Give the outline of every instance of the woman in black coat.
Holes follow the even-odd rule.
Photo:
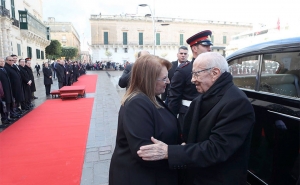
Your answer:
[[[176,118],[165,105],[161,99],[157,96],[165,91],[166,84],[169,84],[168,75],[168,69],[172,66],[168,61],[152,55],[148,55],[139,58],[136,62],[132,70],[132,74],[129,88],[123,98],[121,107],[119,112],[117,136],[115,149],[111,161],[109,175],[109,185],[141,185],[166,185],[170,184],[174,185],[178,184],[177,180],[178,178],[177,171],[169,169],[168,161],[164,160],[153,162],[147,162],[138,156],[137,152],[142,145],[152,144],[151,137],[157,137],[170,144],[179,144],[179,127]]]
[[[46,96],[50,96],[51,84],[53,84],[52,77],[52,71],[49,67],[47,62],[46,61],[45,66],[43,69],[44,79],[44,83],[46,91]]]

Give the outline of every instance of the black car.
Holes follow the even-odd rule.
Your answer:
[[[248,171],[248,184],[286,185],[293,185],[300,184],[299,174],[300,172],[299,159],[300,148],[299,150],[300,139],[299,135],[300,131],[300,81],[300,37],[296,37],[261,43],[241,49],[232,54],[226,58],[228,62],[230,71],[233,77],[235,85],[245,92],[254,108],[256,116],[256,122],[253,130],[251,148]]]

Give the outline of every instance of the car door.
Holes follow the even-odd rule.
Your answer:
[[[251,184],[274,184],[295,185],[299,177],[299,148],[300,116],[299,81],[300,75],[299,70],[300,58],[299,52],[287,52],[285,53],[272,53],[246,56],[238,58],[228,62],[229,64],[230,73],[232,74],[234,83],[246,93],[254,108],[256,116],[256,122],[253,130],[248,172],[248,182]]]

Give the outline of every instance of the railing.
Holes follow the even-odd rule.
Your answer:
[[[17,26],[15,27],[20,27],[20,24],[18,20],[13,18],[12,21],[13,19],[12,25]]]
[[[169,23],[174,22],[195,23],[204,24],[222,24],[235,25],[248,26],[252,26],[252,23],[240,22],[230,22],[226,21],[206,20],[194,19],[180,18],[160,17],[156,17],[153,19],[157,22],[165,22]],[[129,14],[126,14],[122,15],[92,15],[90,16],[90,20],[123,20],[142,21],[152,21],[152,18],[150,17],[138,16],[139,15]]]
[[[9,18],[10,18],[10,11],[5,8],[2,6],[0,6],[0,14],[1,16],[5,16]]]
[[[24,16],[25,15],[27,19],[27,22],[22,22],[20,19],[20,29],[27,30],[28,30],[46,39],[48,38],[49,31],[48,31],[46,26],[40,21],[32,15],[26,11],[19,11],[19,13],[24,14],[21,16]]]

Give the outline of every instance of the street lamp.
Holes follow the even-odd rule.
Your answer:
[[[146,14],[146,18],[147,17],[151,16],[152,17],[153,31],[153,52],[155,56],[155,52],[156,40],[156,33],[155,29],[154,14],[153,16],[152,11],[150,5],[146,4],[139,4],[139,6],[144,7],[148,6],[151,14]]]

